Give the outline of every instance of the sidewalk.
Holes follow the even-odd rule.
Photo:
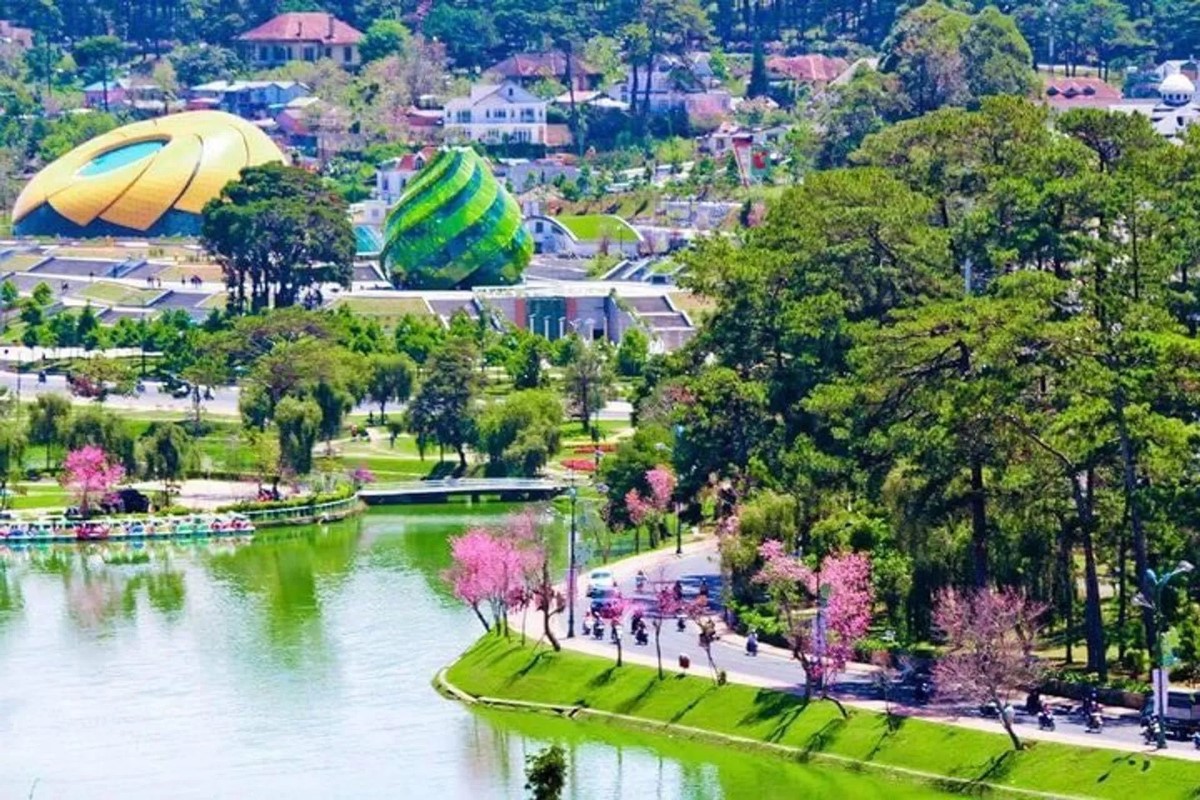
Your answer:
[[[722,625],[719,648],[714,648],[713,656],[716,667],[725,670],[728,682],[796,694],[803,693],[803,672],[787,649],[760,643],[758,655],[752,658],[744,653],[744,639]],[[1173,742],[1164,752],[1143,744],[1135,722],[1131,724],[1124,718],[1137,716],[1135,711],[1117,715],[1121,719],[1098,735],[1067,729],[1061,723],[1056,731],[1041,731],[1033,720],[1019,715],[1015,730],[1022,739],[1056,742],[1076,746],[1200,761],[1200,751],[1187,742]],[[699,557],[715,558],[716,542],[712,537],[684,544],[682,555],[676,555],[673,549],[648,552],[607,565],[621,587],[632,587],[637,571],[642,570],[652,579],[659,568]],[[1005,735],[999,721],[958,714],[944,706],[915,706],[892,702],[892,714]],[[560,641],[564,648],[609,659],[615,659],[615,648],[609,641],[580,636],[565,638],[566,620],[562,614],[555,619]],[[622,643],[623,659],[628,663],[657,668],[653,629],[647,646],[637,646],[627,633]],[[678,674],[679,638],[675,633],[669,645],[667,631],[675,626],[669,622],[663,625],[663,669]],[[684,649],[691,661],[690,673],[703,676],[710,672],[707,661],[692,632]],[[847,707],[885,714],[885,701],[844,695],[837,698]],[[877,672],[877,667],[855,661],[841,674],[864,682]],[[581,574],[578,596],[582,597],[585,575]],[[1135,738],[1118,738],[1133,731]]]

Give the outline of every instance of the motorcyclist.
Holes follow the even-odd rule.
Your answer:
[[[1044,702],[1041,705],[1038,717],[1039,728],[1053,730],[1055,725],[1051,708],[1049,704]]]
[[[1091,709],[1088,713],[1086,731],[1099,733],[1103,725],[1102,714],[1101,716],[1102,709],[1099,703],[1093,701],[1091,704]]]
[[[645,574],[641,569],[636,573],[635,580],[635,588],[638,593],[642,592],[644,588],[647,579]]]

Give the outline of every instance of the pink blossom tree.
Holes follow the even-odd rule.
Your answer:
[[[550,567],[550,544],[548,540],[548,531],[538,523],[537,512],[531,508],[506,518],[502,533],[508,544],[506,577],[515,581],[519,580],[524,587],[526,603],[542,614],[542,638],[547,640],[555,651],[561,650],[561,645],[553,632],[552,621],[554,616],[563,612],[567,606],[565,596],[552,581]]]
[[[836,674],[844,670],[853,654],[855,644],[864,638],[867,632],[874,600],[869,561],[863,553],[831,554],[824,559],[817,573],[787,553],[781,541],[769,539],[758,548],[763,564],[752,580],[764,586],[780,617],[785,622],[794,656],[804,668],[807,696],[816,688],[824,698],[832,699],[845,715],[845,709],[827,692]]]
[[[124,468],[110,460],[105,451],[98,447],[87,445],[67,454],[64,463],[60,482],[71,491],[77,499],[81,514],[85,517],[89,515],[93,498],[102,498],[111,493],[113,489],[124,477]]]
[[[532,584],[536,582],[544,552],[536,536],[536,521],[525,513],[508,517],[503,525],[492,530],[477,528],[451,540],[452,566],[444,575],[455,596],[470,606],[487,631],[508,634],[508,617],[513,608],[526,609],[533,598]],[[491,622],[483,615],[483,604],[488,604],[492,618]]]
[[[615,642],[617,646],[617,659],[616,664],[619,668],[623,662],[623,651],[622,647],[623,637],[620,630],[623,618],[631,607],[631,602],[623,595],[618,593],[606,599],[597,610],[597,616],[616,630]]]
[[[545,547],[540,538],[535,512],[528,510],[507,517],[497,534],[499,549],[495,571],[496,594],[504,599],[505,625],[506,633],[508,615],[515,610],[521,610],[521,624],[522,644],[525,640],[527,612],[534,599],[533,587],[539,580],[541,563],[545,557]]]
[[[718,669],[713,656],[712,647],[717,638],[717,630],[716,623],[713,618],[708,596],[702,593],[694,600],[690,602],[682,602],[680,608],[688,619],[695,623],[699,630],[698,637],[698,643],[701,649],[705,653],[712,677],[719,686],[723,681],[723,671]]]
[[[658,612],[650,618],[654,633],[659,678],[663,679],[664,675],[661,646],[661,634],[663,626],[667,620],[674,618],[682,608],[682,602],[676,598],[671,584],[666,575],[665,568],[660,567],[656,580],[655,601]]]
[[[349,472],[349,478],[356,490],[360,489],[364,486],[375,482],[376,478],[373,472],[368,468],[364,466],[360,466]]]
[[[668,511],[676,486],[676,478],[672,471],[666,467],[661,465],[648,470],[645,476],[651,491],[649,501],[653,508],[660,513]]]
[[[644,496],[633,487],[624,496],[626,512],[633,525],[638,526],[647,523],[651,539],[650,544],[653,548],[663,536],[667,522],[667,517],[676,486],[676,478],[668,467],[660,465],[646,471],[644,476],[650,491]]]
[[[972,592],[963,592],[953,589],[943,590],[937,597],[933,614],[934,625],[945,637],[945,652],[934,666],[933,677],[939,695],[948,698],[995,704],[1002,724],[1016,751],[1024,746],[1014,731],[1010,715],[1004,712],[1007,691],[1035,684],[1040,678],[1041,670],[1033,655],[1038,632],[1038,622],[1046,606],[1033,603],[1013,589],[995,589],[986,587]]]
[[[481,605],[491,599],[494,589],[494,575],[493,566],[498,556],[498,542],[487,530],[476,528],[450,540],[452,565],[444,574],[454,595],[472,609],[487,632],[491,631],[492,627],[481,610]]]
[[[642,497],[636,488],[632,488],[625,494],[625,501],[626,511],[631,522],[635,525],[640,525],[647,517],[651,511],[651,507]]]

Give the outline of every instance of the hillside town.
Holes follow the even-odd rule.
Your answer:
[[[271,797],[620,798],[882,797],[1193,798],[1200,781],[1200,300],[1200,6],[1188,0],[1021,0],[1008,4],[834,0],[323,0],[0,0],[0,728],[0,797]]]

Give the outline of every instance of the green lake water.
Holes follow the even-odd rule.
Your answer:
[[[800,765],[696,743],[676,742],[601,724],[583,724],[523,714],[474,711],[438,696],[430,678],[481,632],[472,615],[449,596],[438,575],[448,564],[447,537],[500,512],[449,506],[371,514],[339,525],[271,533],[250,543],[218,542],[0,551],[0,798],[396,798],[430,796],[439,800],[523,798],[523,756],[557,740],[568,749],[570,768],[568,798],[908,798],[941,796],[932,790],[817,765]]]

